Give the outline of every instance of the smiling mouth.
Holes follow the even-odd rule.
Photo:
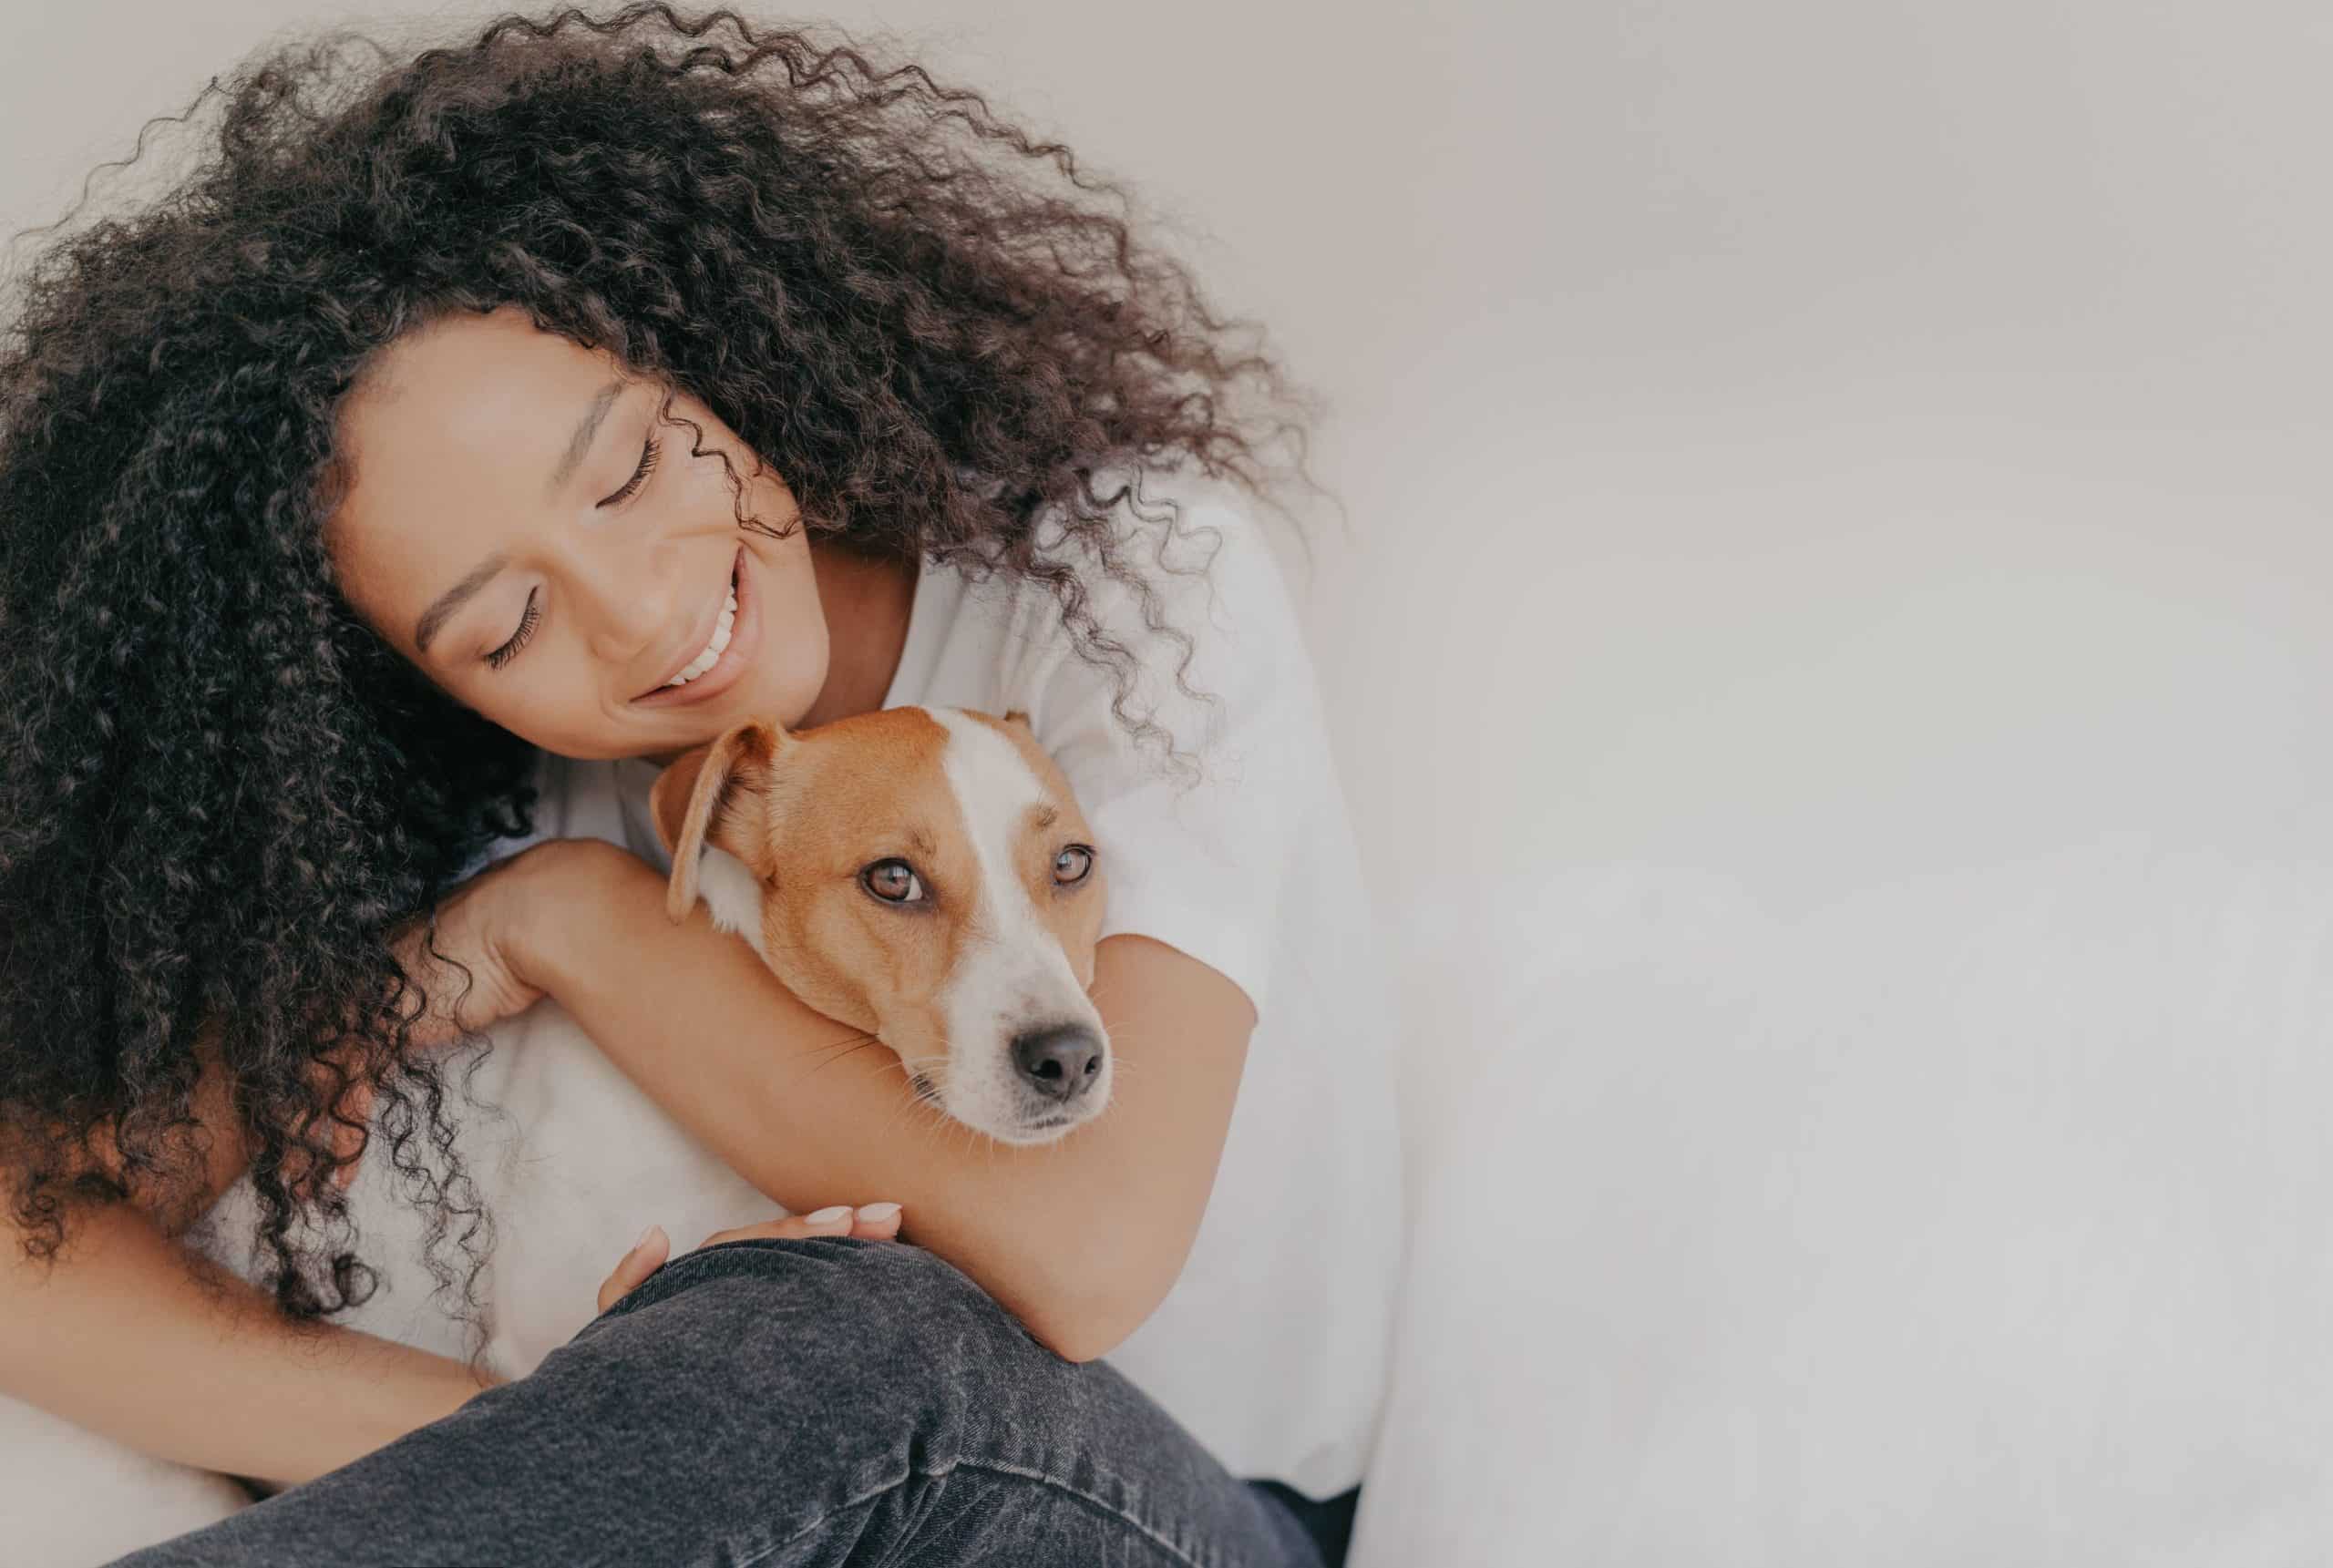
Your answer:
[[[707,643],[677,671],[633,699],[636,702],[666,691],[683,688],[705,675],[717,664],[733,639],[738,610],[738,578],[742,566],[742,553],[733,563],[725,604],[716,616],[714,629]]]

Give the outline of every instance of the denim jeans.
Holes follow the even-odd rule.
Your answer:
[[[1084,1568],[1141,1564],[1334,1568],[1273,1489],[1235,1479],[1157,1405],[1103,1361],[1071,1363],[1052,1353],[969,1278],[930,1252],[904,1243],[819,1238],[726,1242],[674,1258],[520,1379],[481,1393],[451,1416],[206,1528],[117,1560],[123,1564],[316,1565],[638,1564],[787,1568],[861,1563]]]

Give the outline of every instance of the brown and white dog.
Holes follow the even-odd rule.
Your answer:
[[[807,1006],[873,1034],[897,1054],[920,1096],[961,1124],[1012,1144],[1051,1143],[1102,1112],[1111,1096],[1112,1063],[1105,1030],[1089,995],[1107,884],[1090,830],[1060,769],[1034,740],[1023,715],[902,706],[791,733],[772,723],[742,725],[673,764],[651,795],[659,835],[673,856],[668,907],[678,920],[702,897],[718,927],[741,935]],[[514,1118],[498,1168],[478,1176],[499,1224],[483,1286],[493,1329],[488,1356],[504,1376],[520,1377],[589,1321],[611,1258],[651,1221],[663,1225],[678,1251],[714,1232],[785,1212],[689,1135],[600,1051],[564,1009],[548,999],[500,1028],[471,1081],[474,1093]]]
[[[870,1031],[899,1055],[920,1094],[960,1122],[1009,1144],[1049,1142],[1101,1112],[1109,1098],[1110,1060],[1105,1030],[1088,995],[1107,886],[1085,823],[1058,766],[1035,743],[1023,714],[905,707],[856,715],[795,735],[768,723],[742,725],[674,764],[658,779],[652,800],[659,833],[673,861],[668,907],[677,921],[703,897],[717,926],[745,937],[794,995],[821,1013]]]

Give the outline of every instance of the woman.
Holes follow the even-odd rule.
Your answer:
[[[1235,354],[1180,270],[1136,249],[1123,222],[1024,184],[978,155],[993,147],[1075,168],[921,73],[738,21],[639,5],[605,19],[502,20],[475,43],[353,79],[332,46],[272,56],[232,83],[216,157],[173,200],[57,247],[31,274],[0,376],[0,1107],[14,1228],[0,1389],[156,1454],[290,1489],[139,1561],[1335,1562],[1372,1425],[1399,1205],[1389,1075],[1361,891],[1293,613],[1229,491],[1261,494],[1263,420],[1235,410],[1244,387],[1290,397],[1269,360]],[[1118,1103],[1066,1140],[1025,1150],[935,1130],[900,1066],[786,994],[741,943],[663,915],[663,877],[623,828],[655,764],[755,715],[797,727],[907,702],[1028,710],[1113,859],[1094,994],[1119,1058]],[[446,1108],[450,1046],[550,994],[689,1131],[798,1217],[724,1232],[676,1260],[654,1234],[615,1265],[591,1324],[529,1376],[482,1391],[473,1367],[342,1331],[342,1358],[299,1355],[369,1287],[340,1184],[370,1141],[476,1269],[488,1239]],[[255,1198],[267,1296],[199,1265],[175,1238],[238,1180]],[[1139,547],[1160,490],[1197,503],[1219,556]],[[697,634],[733,582],[757,619],[708,661]],[[771,1060],[817,1062],[770,1091]]]

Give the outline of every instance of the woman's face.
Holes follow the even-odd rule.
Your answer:
[[[685,751],[749,717],[795,725],[817,698],[829,669],[828,629],[794,496],[710,409],[683,393],[671,407],[703,428],[698,442],[685,425],[653,427],[662,389],[627,377],[612,356],[539,329],[509,307],[489,315],[459,313],[399,339],[342,409],[339,438],[355,481],[330,525],[328,540],[347,599],[376,630],[456,700],[529,742],[567,757],[661,756]],[[725,452],[745,487],[741,503],[715,450]],[[740,528],[739,510],[786,538]]]

